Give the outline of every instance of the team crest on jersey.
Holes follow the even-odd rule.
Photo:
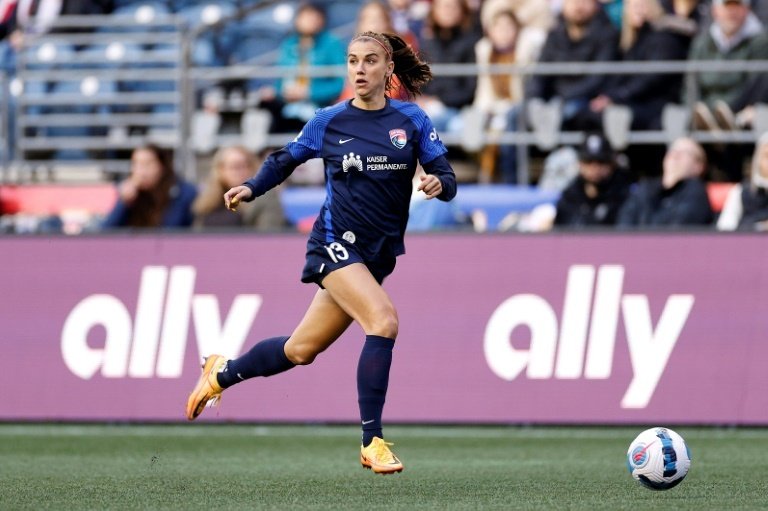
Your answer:
[[[391,129],[389,133],[390,140],[395,147],[399,149],[404,148],[407,143],[407,137],[405,129]]]

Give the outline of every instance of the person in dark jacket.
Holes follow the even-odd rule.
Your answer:
[[[630,180],[625,171],[617,167],[615,154],[608,140],[601,134],[594,133],[588,135],[578,152],[579,160],[579,173],[563,191],[556,207],[555,225],[574,228],[592,226],[603,226],[615,224],[618,212],[629,194]]]
[[[713,221],[713,214],[705,186],[701,178],[706,166],[706,156],[702,147],[691,138],[681,137],[673,142],[664,157],[662,177],[647,180],[639,183],[631,192],[618,215],[617,224],[620,228],[647,227],[678,227],[686,225],[707,225]]]
[[[568,62],[606,62],[615,60],[618,56],[619,33],[600,6],[597,0],[564,0],[562,12],[555,26],[549,33],[539,58],[540,63]],[[605,76],[597,74],[585,74],[583,75],[535,75],[529,83],[526,92],[526,98],[536,99],[547,102],[557,97],[562,100],[563,127],[567,129],[590,129],[594,127],[589,110],[589,102],[605,88]]]
[[[159,228],[188,227],[192,225],[193,217],[191,206],[197,195],[196,187],[176,176],[173,169],[171,156],[167,151],[151,144],[134,148],[131,159],[131,169],[129,177],[120,184],[116,203],[101,225],[105,229],[128,227],[137,228]]]
[[[475,63],[475,46],[481,35],[476,26],[477,21],[465,0],[434,0],[420,38],[420,51],[430,63],[463,64]],[[460,76],[438,76],[424,88],[423,95],[417,98],[417,103],[431,118],[436,129],[440,132],[460,132],[462,128],[459,114],[462,108],[471,105],[474,99],[477,82],[476,74]]]
[[[661,130],[661,114],[665,105],[679,100],[682,83],[682,75],[659,74],[638,74],[616,75],[608,80],[607,85],[603,92],[590,102],[590,110],[594,115],[596,125],[600,125],[600,117],[606,107],[612,104],[626,105],[632,110],[632,130]],[[624,24],[622,28],[620,45],[623,61],[641,61],[686,60],[688,50],[678,37],[671,32],[661,29],[659,23],[665,16],[664,10],[658,0],[624,0]]]

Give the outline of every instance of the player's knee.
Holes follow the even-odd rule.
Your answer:
[[[311,347],[305,346],[286,346],[285,351],[286,356],[294,365],[310,365],[315,359],[319,352]]]
[[[384,308],[376,313],[372,319],[367,333],[393,339],[397,337],[399,326],[399,321],[396,310],[390,306]]]

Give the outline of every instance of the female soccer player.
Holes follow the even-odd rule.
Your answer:
[[[240,381],[257,376],[272,376],[301,364],[310,364],[356,320],[367,334],[357,369],[358,398],[363,431],[360,462],[377,473],[402,472],[403,465],[383,440],[381,419],[388,383],[393,348],[398,331],[397,311],[380,283],[394,270],[397,256],[404,253],[404,237],[414,174],[419,161],[426,172],[417,188],[431,198],[448,201],[456,195],[455,175],[445,156],[446,150],[426,114],[416,105],[391,99],[386,95],[394,76],[413,95],[432,78],[431,70],[399,36],[364,31],[350,42],[347,60],[348,78],[354,87],[355,98],[318,111],[294,140],[268,157],[255,177],[223,194],[227,207],[234,210],[241,201],[252,201],[287,178],[297,165],[311,158],[324,158],[327,195],[308,241],[306,261],[301,280],[320,287],[299,325],[290,336],[263,340],[239,358],[227,360],[221,355],[207,356],[200,379],[187,401],[187,419],[194,420],[209,401],[217,402],[223,390]]]

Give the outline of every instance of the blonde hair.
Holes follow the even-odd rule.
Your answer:
[[[630,25],[628,12],[630,3],[625,0],[623,4],[622,19],[622,25],[620,41],[620,48],[625,52],[634,45],[637,39],[637,30]],[[665,16],[665,12],[659,0],[645,0],[648,10],[646,17],[646,21],[652,24],[656,23]]]
[[[768,178],[764,177],[760,171],[760,153],[762,148],[768,144],[768,131],[759,137],[755,146],[751,163],[751,168],[750,183],[753,188],[759,188],[768,189]]]
[[[222,175],[225,155],[230,151],[237,151],[246,157],[248,165],[254,173],[256,172],[257,160],[254,154],[242,145],[233,145],[218,149],[214,155],[212,160],[211,171],[206,182],[206,185],[193,204],[192,208],[194,215],[199,216],[206,215],[217,209],[223,205],[223,195],[229,188],[227,184],[223,182]]]

